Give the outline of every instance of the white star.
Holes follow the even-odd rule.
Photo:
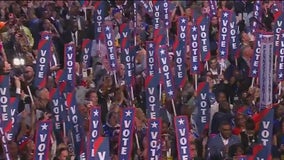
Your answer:
[[[160,52],[161,54],[165,54],[165,50],[163,48]]]
[[[283,74],[281,73],[277,76],[280,78],[284,77],[283,76]]]
[[[223,51],[220,52],[221,55],[225,55],[225,52]]]
[[[257,72],[254,68],[253,73],[253,74],[257,74]]]
[[[193,32],[196,32],[197,31],[197,27],[195,26],[193,26],[192,29]]]
[[[93,112],[94,114],[94,116],[98,116],[98,112],[99,113],[97,109]]]
[[[153,48],[153,43],[149,43],[149,47],[152,48]]]
[[[183,17],[181,20],[182,23],[185,23],[186,21],[185,17],[184,19]]]
[[[184,124],[184,120],[183,119],[179,119],[179,121],[178,119],[179,125],[183,125]]]
[[[131,116],[131,112],[132,113],[130,110],[128,110],[124,113],[126,113],[126,116]]]
[[[195,71],[199,68],[195,65],[193,67],[194,72]]]
[[[157,124],[158,125],[156,122],[153,122],[152,124],[151,122],[152,128],[157,128]]]
[[[109,31],[110,29],[110,27],[108,25],[106,28],[106,31]]]
[[[171,96],[173,95],[173,91],[171,90],[167,93]]]
[[[44,39],[49,40],[49,36],[47,34],[44,38]]]
[[[68,48],[68,51],[72,51],[73,47],[72,46],[68,46],[67,50]]]
[[[47,130],[48,125],[45,123],[42,125],[41,124],[42,130]]]
[[[226,11],[224,14],[224,17],[227,17],[228,15],[228,13]]]
[[[114,67],[115,67],[115,63],[112,63],[111,66]]]

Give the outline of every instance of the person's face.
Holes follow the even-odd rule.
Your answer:
[[[192,9],[190,8],[186,8],[185,12],[186,16],[192,16]]]
[[[51,24],[49,20],[44,20],[43,25],[44,30],[50,30]]]
[[[16,143],[12,143],[8,145],[10,155],[12,156],[10,157],[16,157],[18,154],[18,148]]]
[[[47,99],[48,101],[49,97],[49,92],[47,88],[43,88],[40,93],[40,98],[43,99]]]
[[[109,121],[109,124],[113,126],[115,126],[117,123],[119,118],[118,113],[113,113]]]
[[[67,150],[63,150],[59,156],[58,159],[61,160],[66,160],[68,156],[68,151]]]
[[[122,13],[120,12],[118,12],[114,14],[115,19],[116,19],[120,20],[122,17]]]
[[[24,69],[24,73],[23,76],[24,74],[24,79],[27,80],[33,79],[34,77],[34,71],[32,67],[29,66]]]
[[[98,97],[96,92],[92,92],[90,95],[90,98],[89,96],[91,103],[92,101],[92,105],[97,105],[98,103]]]
[[[215,69],[217,68],[218,64],[217,59],[213,59],[211,60],[210,61],[210,68]]]
[[[237,122],[239,126],[245,126],[246,120],[245,116],[242,114],[238,114],[237,117]]]
[[[218,23],[218,17],[217,16],[213,16],[211,20],[211,24],[214,26],[216,26]]]
[[[27,155],[28,159],[28,160],[32,160],[34,157],[35,144],[34,143],[32,140],[30,140],[27,145],[27,153],[28,157]]]
[[[194,141],[192,142],[190,142],[190,152],[192,156],[193,157],[197,157],[197,152],[196,147],[194,143]]]
[[[214,81],[209,74],[206,76],[206,82],[210,83],[209,84],[209,86],[211,89],[214,85]],[[211,74],[211,73],[210,72],[210,74]]]
[[[125,67],[122,63],[120,66],[120,70],[119,71],[121,76],[124,76],[125,72]]]
[[[239,156],[244,155],[244,150],[240,147],[239,147],[236,149],[235,156]]]
[[[246,47],[248,48],[245,48],[244,53],[243,53],[245,57],[250,58],[252,57],[253,53],[253,49],[249,48],[251,47]]]
[[[223,124],[220,128],[220,131],[223,138],[228,139],[231,135],[232,133],[231,126],[226,124],[224,126]]]
[[[106,84],[106,87],[110,87],[112,84],[112,80],[111,76],[107,75],[104,79],[104,84]]]
[[[168,133],[168,124],[165,122],[163,122],[162,125],[162,133],[164,134]]]
[[[248,34],[244,32],[241,34],[242,40],[244,43],[248,43],[250,40],[250,38]]]
[[[218,100],[218,102],[223,102],[227,101],[226,95],[223,93],[219,93]]]

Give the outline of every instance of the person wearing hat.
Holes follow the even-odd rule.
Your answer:
[[[20,152],[20,155],[21,159],[26,160],[32,160],[34,157],[35,144],[34,144],[33,140],[32,140],[26,136],[24,136],[20,138],[18,142],[18,148]]]

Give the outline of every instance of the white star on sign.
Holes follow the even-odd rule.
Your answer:
[[[161,54],[165,54],[165,50],[163,48],[160,52]]]
[[[184,120],[183,119],[179,119],[179,121],[178,119],[179,125],[183,125],[184,124]]]
[[[124,113],[126,113],[126,116],[131,116],[131,112],[132,113],[130,110],[128,110]]]
[[[48,125],[45,123],[41,126],[42,128],[42,130],[47,130]]]
[[[153,48],[153,43],[149,43],[149,47],[152,48]]]
[[[224,14],[224,17],[227,17],[228,15],[228,13],[226,11]]]
[[[106,28],[106,31],[109,31],[110,29],[110,27],[108,25]]]
[[[193,67],[193,70],[197,70],[198,68],[195,64]]]
[[[193,26],[192,29],[193,32],[196,32],[197,31],[197,27]]]
[[[49,40],[49,36],[47,34],[44,39]]]
[[[220,52],[221,55],[225,55],[225,52],[223,51]]]
[[[253,74],[256,74],[258,72],[255,70],[253,70]]]
[[[183,17],[181,20],[182,23],[185,23],[186,21],[185,17],[184,19]]]
[[[278,78],[282,78],[283,76],[283,74],[281,72],[278,76],[280,77]]]
[[[93,112],[94,114],[94,116],[98,116],[98,112],[99,113],[97,109]]]
[[[112,63],[111,66],[114,67],[115,67],[115,63]]]
[[[173,95],[173,91],[171,90],[167,93],[172,96]]]
[[[157,124],[158,125],[156,122],[153,122],[152,124],[151,122],[152,128],[157,128]]]
[[[67,50],[68,48],[68,51],[72,51],[73,47],[72,46],[68,46]]]

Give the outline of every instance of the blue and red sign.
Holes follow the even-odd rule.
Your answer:
[[[175,130],[177,143],[176,145],[178,153],[178,160],[190,159],[190,152],[189,131],[190,133],[188,126],[188,120],[187,116],[178,116],[174,117]]]
[[[51,158],[49,157],[50,143],[51,143],[50,140],[52,129],[52,122],[50,121],[40,121],[37,125],[37,130],[36,134],[35,149],[34,159],[37,160],[48,160]]]
[[[94,22],[95,22],[94,24],[95,36],[94,36],[96,41],[97,40],[103,41],[104,38],[103,33],[103,26],[104,20],[108,13],[107,12],[107,2],[105,1],[96,1],[94,5]]]
[[[220,28],[219,29],[219,33],[220,33],[218,46],[219,54],[219,59],[227,59],[228,55],[229,40],[229,36],[230,22],[229,24],[231,17],[232,11],[226,10],[224,10],[222,11],[221,20],[219,24]]]
[[[210,50],[209,33],[209,17],[207,16],[200,16],[197,20],[198,31],[198,35],[201,35],[198,37],[199,41],[199,47],[201,54],[201,61],[208,61],[210,58]]]
[[[275,20],[274,24],[275,22],[274,29],[274,36],[275,34],[274,43],[274,53],[278,56],[279,56],[279,52],[281,44],[280,45],[281,41],[280,43],[281,37],[281,32],[284,28],[284,13],[282,12],[278,12],[275,14],[274,15]]]
[[[126,160],[131,159],[132,148],[133,138],[134,126],[135,108],[124,108],[122,112],[122,117],[120,125],[121,126],[120,131],[119,140],[119,144],[118,155],[120,160]]]
[[[92,66],[91,61],[91,57],[92,59],[91,55],[92,47],[92,40],[88,39],[84,39],[82,43],[82,62],[85,66],[87,68]]]
[[[51,53],[51,41],[49,40],[40,40],[39,44],[38,45],[38,49],[37,62],[35,68],[34,86],[36,86],[40,89],[45,87],[47,82],[47,77],[49,69]]]
[[[249,76],[254,77],[258,77],[259,68],[260,62],[260,58],[261,43],[262,33],[260,32],[256,32],[255,34],[255,38],[254,53],[251,60],[251,65],[250,69],[251,68],[249,72]]]
[[[279,81],[283,81],[284,79],[284,30],[282,30],[280,36],[281,36],[280,41],[280,48],[279,55],[277,61],[277,80]]]
[[[112,71],[116,71],[117,69],[117,61],[116,48],[114,44],[114,38],[113,27],[110,25],[106,25],[105,27],[104,25],[105,41],[107,47],[108,55],[108,56],[110,67]]]
[[[274,113],[274,109],[268,106],[269,107],[265,109],[260,112],[260,117],[262,117],[261,121],[260,122],[260,126],[258,135],[258,139],[262,147],[259,151],[258,149],[258,153],[254,153],[256,154],[256,158],[254,159],[264,159],[269,160],[271,159],[271,155],[272,137],[273,123],[274,117],[273,119]]]
[[[200,57],[199,48],[199,41],[198,28],[196,22],[193,22],[192,29],[191,27],[190,33],[190,37],[189,42],[191,50],[190,67],[190,73],[193,74],[198,74],[199,72],[199,61],[200,63],[199,55]]]
[[[96,155],[100,155],[98,154],[96,154],[94,146],[95,147],[97,147],[93,144],[95,144],[95,142],[99,137],[101,122],[100,123],[101,117],[101,112],[100,108],[95,106],[96,107],[91,108],[90,113],[89,128],[89,132],[90,130],[87,140],[87,159],[90,160],[96,160]]]
[[[210,115],[210,105],[209,88],[209,84],[206,82],[202,82],[200,83],[199,84],[197,90],[196,104],[198,110],[195,119],[196,128],[198,132],[198,135],[201,135],[205,129],[209,129]]]
[[[178,18],[177,33],[177,37],[173,46],[173,51],[175,55],[175,64],[176,62],[175,69],[175,85],[180,87],[181,88],[184,86],[187,78],[186,73],[186,62],[185,64],[186,55],[187,33],[188,29],[187,28],[188,24],[188,20],[186,17],[182,16]]]
[[[169,98],[173,99],[174,93],[174,88],[173,83],[172,76],[170,68],[170,62],[168,53],[167,48],[167,46],[163,45],[161,46],[160,46],[158,51],[159,55],[160,63],[160,69],[161,67],[163,77],[165,90]]]
[[[71,43],[65,44],[64,47],[64,56],[65,58],[64,73],[62,77],[63,78],[62,80],[66,82],[66,88],[65,88],[67,92],[71,92],[74,89],[76,82],[75,60],[76,56],[76,48],[74,43],[72,41]]]
[[[162,152],[161,147],[161,119],[159,118],[157,119],[149,119],[148,122],[148,126],[149,126],[147,131],[147,135],[148,139],[149,140],[147,144],[148,144],[148,159],[152,159],[157,160],[161,159]]]

